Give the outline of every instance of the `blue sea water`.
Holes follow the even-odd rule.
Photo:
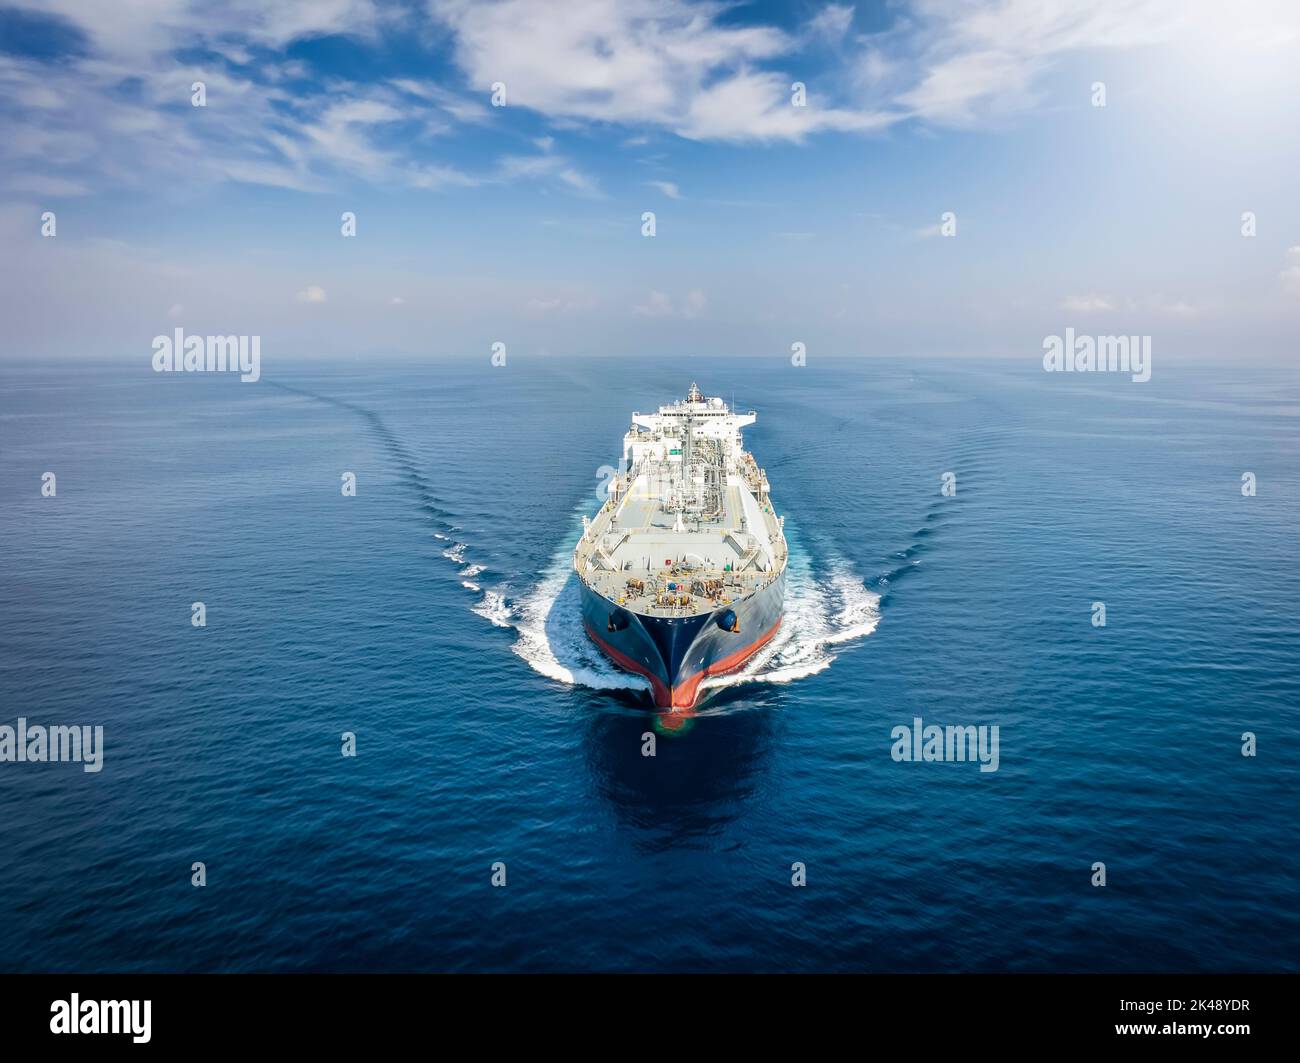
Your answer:
[[[263,382],[105,367],[0,368],[0,724],[102,724],[106,740],[101,773],[70,764],[0,764],[0,969],[26,971],[1294,971],[1300,969],[1300,760],[1300,375],[1292,369],[1157,367],[1152,381],[1047,372],[1029,362],[676,359],[644,362],[515,358],[501,370],[480,359],[396,365],[266,366]],[[788,617],[778,640],[679,734],[657,729],[638,680],[608,667],[578,631],[567,558],[632,412],[681,394],[691,380],[761,415],[745,439],[769,474],[792,546]],[[1000,727],[999,765],[895,762],[891,731],[913,721]],[[57,496],[41,497],[43,472],[57,473]],[[341,756],[342,732],[355,732],[358,756]],[[356,472],[357,497],[341,495],[343,472]],[[207,627],[190,625],[195,601],[206,603]],[[193,862],[206,864],[207,886],[191,886]],[[1257,735],[1258,756],[1241,755],[1245,731]],[[1258,495],[1242,495],[1244,471],[1256,473]],[[1093,887],[1093,863],[1106,864],[1107,886]]]

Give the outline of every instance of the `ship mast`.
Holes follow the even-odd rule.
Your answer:
[[[723,504],[727,448],[722,438],[708,431],[697,438],[697,429],[701,426],[697,408],[706,402],[697,385],[692,382],[684,402],[679,401],[671,411],[677,415],[673,422],[680,447],[680,461],[670,473],[674,497],[665,503],[665,509],[678,513],[673,530],[684,531],[683,516],[698,521],[713,521],[723,512]],[[660,432],[674,431],[673,426],[664,425]]]
[[[682,466],[686,476],[686,492],[694,496],[694,478],[692,466],[694,445],[694,404],[701,401],[701,394],[696,383],[692,382],[687,395],[687,402],[683,443]],[[698,499],[692,499],[698,503]]]

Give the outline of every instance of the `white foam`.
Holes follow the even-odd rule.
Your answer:
[[[778,634],[739,671],[727,675],[706,678],[701,684],[701,689],[714,689],[752,682],[783,684],[807,677],[829,668],[838,654],[830,649],[870,635],[880,622],[879,595],[869,590],[847,563],[838,559],[831,562],[827,576],[814,579],[809,561],[792,549],[788,569],[783,622]]]
[[[563,553],[555,558],[538,585],[512,607],[513,624],[520,635],[512,650],[541,674],[564,683],[599,689],[649,689],[648,682],[641,677],[619,670],[608,661],[587,636],[582,623],[580,591],[572,571],[570,551],[566,547]]]
[[[443,551],[443,556],[458,564],[464,564],[464,554],[468,544],[461,542],[457,542],[450,548]]]
[[[750,682],[781,684],[804,678],[829,668],[837,655],[833,648],[873,633],[880,620],[879,595],[869,590],[846,561],[832,559],[824,576],[814,579],[811,562],[792,545],[787,577],[783,623],[776,637],[737,673],[705,679],[701,688],[722,688]],[[539,583],[514,602],[489,589],[473,611],[500,627],[513,627],[519,634],[512,650],[539,673],[560,682],[598,689],[650,689],[647,680],[615,668],[583,631],[580,592],[572,571],[571,548],[566,542],[552,560]]]
[[[496,591],[489,590],[484,593],[483,599],[474,605],[472,611],[498,627],[512,627],[512,614],[503,594]]]
[[[618,670],[591,642],[583,628],[580,593],[572,569],[572,545],[566,542],[559,549],[544,572],[541,581],[517,599],[509,599],[500,591],[488,590],[472,610],[498,627],[513,627],[519,635],[512,650],[540,674],[563,683],[604,690],[615,689],[649,690],[649,683],[641,677]],[[574,543],[577,536],[576,517],[586,510],[575,511]]]
[[[484,565],[470,564],[459,573],[462,578],[471,580],[484,571]]]

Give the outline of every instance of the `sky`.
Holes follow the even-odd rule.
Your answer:
[[[882,3],[720,3],[695,0],[199,0],[52,0],[0,3],[0,360],[27,365],[60,359],[148,360],[156,334],[260,335],[264,367],[278,360],[488,357],[498,341],[510,356],[788,355],[797,341],[809,356],[1041,356],[1045,336],[1064,332],[1151,335],[1155,360],[1296,363],[1300,320],[1300,5],[1289,0],[1091,0],[892,0]],[[355,215],[356,236],[342,235],[344,211]]]

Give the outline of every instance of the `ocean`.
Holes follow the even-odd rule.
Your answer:
[[[1300,375],[1292,368],[1158,365],[1146,384],[1113,374],[1044,373],[1039,361],[943,360],[569,359],[513,357],[505,368],[478,357],[421,363],[263,364],[263,379],[151,372],[148,364],[0,366],[0,724],[103,726],[102,770],[71,763],[0,763],[0,970],[32,971],[1300,971],[1300,564]],[[760,415],[745,442],[768,473],[791,546],[787,615],[779,636],[681,729],[660,727],[640,681],[609,666],[581,633],[568,556],[620,450],[630,414],[679,397],[692,382]],[[998,763],[895,760],[895,728],[922,725],[999,728]]]

